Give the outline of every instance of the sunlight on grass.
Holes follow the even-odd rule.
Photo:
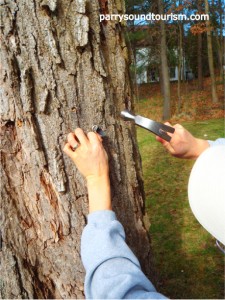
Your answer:
[[[143,171],[146,196],[146,208],[151,224],[150,229],[155,267],[158,272],[159,281],[157,284],[159,291],[172,298],[185,299],[196,298],[219,299],[224,297],[224,258],[222,254],[215,246],[215,240],[202,228],[193,215],[189,206],[187,194],[187,188],[189,175],[194,162],[190,160],[183,160],[171,157],[160,144],[156,142],[154,135],[143,129],[137,127],[137,132],[138,142],[142,158]],[[217,119],[215,120],[199,121],[184,123],[182,125],[192,132],[196,137],[213,140],[224,135],[224,119]]]

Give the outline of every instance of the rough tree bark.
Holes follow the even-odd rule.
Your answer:
[[[69,159],[63,155],[62,150],[68,132],[79,126],[88,132],[94,124],[99,124],[108,131],[105,143],[110,159],[113,205],[119,219],[126,228],[128,242],[149,272],[150,247],[148,236],[143,223],[144,199],[140,159],[133,125],[125,124],[119,117],[119,112],[130,104],[130,90],[128,70],[128,56],[121,25],[116,22],[99,23],[99,10],[105,13],[122,13],[124,9],[122,0],[102,1],[75,0],[71,1],[53,0],[22,0],[18,1],[0,0],[1,14],[1,157],[1,233],[2,237],[0,253],[0,294],[2,298],[83,298],[84,271],[80,259],[80,236],[86,221],[87,207],[87,193],[84,182]]]

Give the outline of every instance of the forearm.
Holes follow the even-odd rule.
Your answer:
[[[112,210],[111,201],[110,182],[108,174],[103,176],[97,177],[91,177],[87,179],[87,184],[89,200],[89,211],[90,213],[98,210]]]
[[[128,246],[125,241],[125,233],[123,227],[117,220],[114,212],[108,210],[106,211],[98,211],[91,213],[88,217],[88,223],[83,232],[81,246],[81,256],[86,271],[85,286],[85,294],[87,299],[152,299],[164,299],[165,297],[157,292],[152,284],[141,271],[139,262]]]

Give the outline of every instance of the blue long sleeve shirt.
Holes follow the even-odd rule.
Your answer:
[[[162,294],[158,293],[151,282],[147,278],[141,270],[138,260],[125,242],[125,235],[123,227],[119,221],[117,221],[114,211],[105,210],[94,212],[88,215],[88,223],[83,232],[81,242],[81,253],[82,261],[86,271],[85,286],[85,295],[87,299],[167,299]]]
[[[208,140],[208,142],[210,146],[225,145],[225,138],[220,138],[214,141]]]

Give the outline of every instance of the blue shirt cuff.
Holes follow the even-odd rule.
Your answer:
[[[88,222],[88,224],[101,225],[105,225],[115,220],[117,220],[115,212],[114,212],[110,210],[99,210],[91,213],[87,216]]]

